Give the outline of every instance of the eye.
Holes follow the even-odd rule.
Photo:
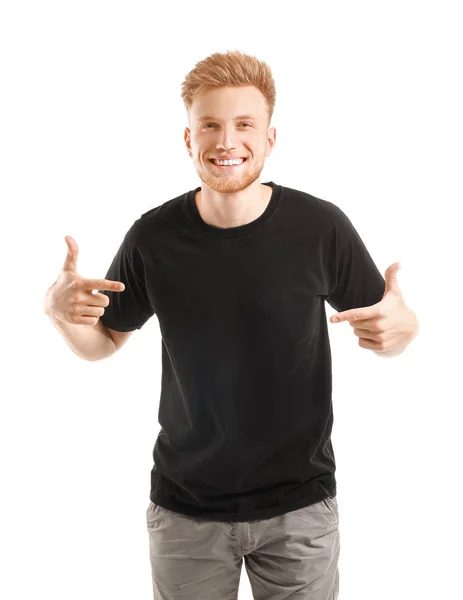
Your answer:
[[[215,124],[211,123],[207,123],[202,127],[208,127],[210,125],[214,127],[215,127]],[[249,125],[247,126],[251,127],[251,124],[247,122],[244,122],[240,124],[243,125]]]

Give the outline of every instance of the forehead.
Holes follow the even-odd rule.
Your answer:
[[[191,108],[191,115],[194,121],[200,121],[206,119],[215,119],[222,120],[247,118],[257,120],[262,119],[266,114],[265,96],[254,86],[227,87],[229,86],[205,90],[194,98]]]

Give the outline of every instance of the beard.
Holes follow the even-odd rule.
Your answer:
[[[207,158],[209,164],[206,168],[199,160],[194,159],[194,164],[198,175],[202,182],[218,193],[227,194],[235,194],[247,188],[259,178],[264,166],[264,158],[260,161],[253,161],[249,157],[240,168],[240,173],[226,172],[220,173]]]

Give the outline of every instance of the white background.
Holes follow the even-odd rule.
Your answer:
[[[240,3],[196,2],[187,5],[148,2],[58,1],[4,3],[0,11],[0,160],[3,364],[0,427],[1,484],[0,535],[1,566],[0,595],[4,599],[45,598],[49,600],[153,599],[145,515],[148,504],[152,452],[158,431],[161,335],[155,316],[112,359],[89,363],[75,356],[43,311],[43,294],[57,277],[66,256],[65,235],[72,235],[79,245],[78,273],[87,278],[103,277],[129,226],[144,212],[201,184],[182,139],[188,117],[180,97],[180,83],[197,62],[214,52],[237,48],[269,63],[277,85],[277,102],[272,124],[277,130],[277,144],[260,177],[336,203],[351,218],[382,274],[395,260],[403,263],[397,278],[405,300],[420,318],[420,334],[399,358],[382,358],[362,348],[348,323],[329,325],[333,358],[334,443],[341,537],[340,600],[394,600],[450,598],[461,594],[462,486],[461,402],[462,190],[462,21],[457,12],[458,2],[250,2]],[[243,565],[239,599],[251,598],[250,585]],[[326,304],[327,319],[336,311]]]

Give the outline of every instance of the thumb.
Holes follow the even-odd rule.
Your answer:
[[[77,244],[75,240],[70,236],[65,236],[65,240],[68,248],[68,252],[66,258],[64,262],[63,269],[64,271],[68,271],[77,272],[77,261],[79,249]]]
[[[401,262],[397,261],[390,265],[387,269],[385,273],[385,289],[384,296],[390,291],[400,294],[400,289],[397,278],[397,274],[401,267]]]

